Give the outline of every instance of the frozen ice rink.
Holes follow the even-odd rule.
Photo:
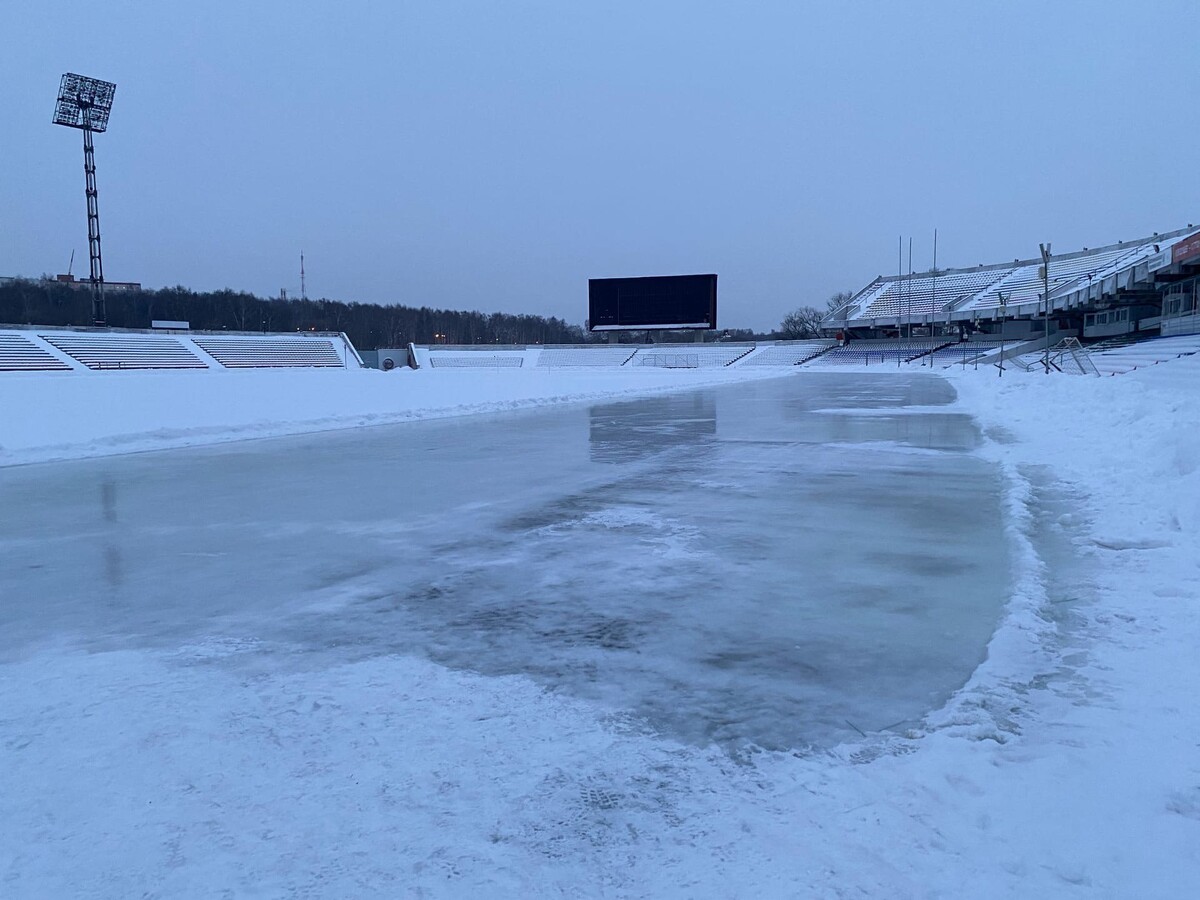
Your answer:
[[[689,743],[789,749],[915,723],[963,684],[980,660],[1007,593],[999,481],[971,451],[979,439],[969,417],[937,410],[953,393],[942,380],[912,376],[889,381],[832,375],[761,382],[619,403],[453,420],[4,471],[2,524],[6,564],[0,641],[9,659],[49,640],[71,639],[97,650],[176,647],[202,637],[260,641],[293,649],[266,659],[241,658],[238,665],[311,667],[400,652],[488,675],[528,675],[545,686],[633,717]]]
[[[975,451],[981,439],[970,416],[946,409],[954,390],[933,375],[866,376],[836,373],[733,384],[689,393],[1,470],[0,658],[9,753],[3,827],[17,855],[7,895],[193,893],[344,895],[562,889],[569,884],[620,885],[622,858],[648,862],[669,839],[695,844],[740,820],[729,808],[683,811],[678,792],[736,806],[755,803],[744,760],[761,750],[807,753],[867,734],[913,727],[964,684],[982,658],[1009,591],[1001,477]]]

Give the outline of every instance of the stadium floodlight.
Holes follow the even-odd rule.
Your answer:
[[[86,77],[71,73],[62,75],[54,120],[55,124],[101,133],[106,131],[116,87],[114,83]]]
[[[114,83],[70,73],[62,75],[53,123],[84,131],[84,154],[90,261],[90,281],[93,297],[93,322],[97,325],[105,325],[104,285],[92,134],[106,132],[116,87]]]

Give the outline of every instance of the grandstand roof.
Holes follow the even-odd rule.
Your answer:
[[[1040,258],[966,268],[934,270],[903,276],[880,276],[823,320],[828,328],[846,324],[893,324],[899,322],[944,322],[997,317],[1002,301],[1008,316],[1032,315],[1044,301]],[[1147,275],[1153,260],[1198,230],[1191,226],[1177,231],[1051,257],[1049,270],[1052,307],[1062,309],[1095,301],[1104,294],[1127,288]]]

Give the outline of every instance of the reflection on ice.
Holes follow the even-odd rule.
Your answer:
[[[627,403],[596,404],[589,409],[589,446],[593,461],[619,463],[640,459],[674,447],[697,446],[716,434],[716,401],[712,392],[698,392],[689,394],[644,398],[635,405]]]
[[[917,720],[962,684],[981,659],[1006,591],[998,477],[967,452],[979,439],[970,420],[954,413],[902,409],[946,403],[952,389],[934,376],[864,377],[835,373],[748,383],[665,398],[406,426],[0,472],[10,502],[0,514],[0,552],[32,564],[3,566],[0,655],[19,653],[24,643],[64,634],[78,635],[93,646],[184,645],[201,633],[255,646],[297,647],[292,656],[240,652],[219,664],[312,667],[383,653],[417,654],[487,674],[522,674],[690,742],[783,748],[820,744]]]

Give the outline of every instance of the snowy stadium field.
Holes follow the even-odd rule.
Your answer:
[[[705,370],[136,373],[0,378],[0,705],[0,881],[3,897],[94,896],[366,897],[599,896],[1181,897],[1200,893],[1200,712],[1196,711],[1200,504],[1197,358],[1106,379],[978,372]]]

